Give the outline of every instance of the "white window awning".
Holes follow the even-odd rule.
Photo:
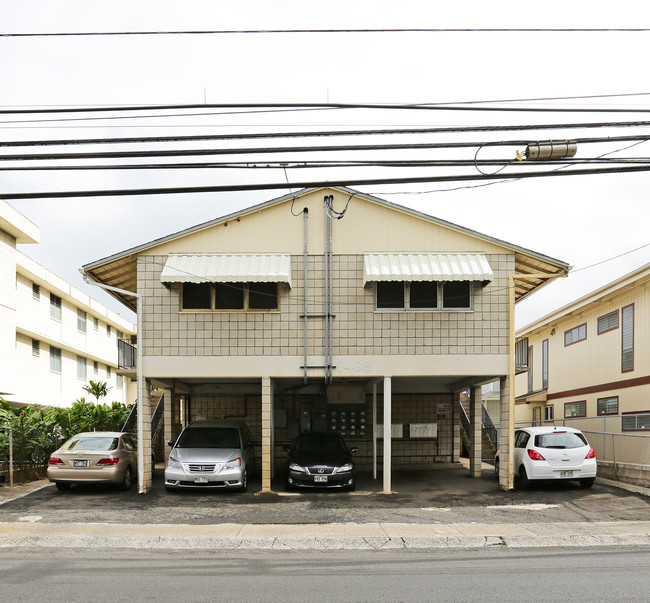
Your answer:
[[[171,254],[167,259],[160,278],[162,283],[249,282],[280,282],[287,283],[291,288],[291,264],[289,255],[273,254]]]
[[[487,259],[483,253],[473,252],[463,253],[364,253],[364,287],[368,282],[391,281],[490,281],[495,277]]]

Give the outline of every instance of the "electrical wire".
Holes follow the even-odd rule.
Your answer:
[[[508,125],[440,127],[434,128],[403,128],[356,130],[332,130],[285,132],[218,134],[212,135],[198,135],[135,137],[119,137],[76,139],[60,139],[17,141],[0,141],[0,147],[56,146],[102,144],[118,144],[172,142],[257,139],[330,137],[388,135],[406,135],[487,132],[570,129],[577,129],[646,127],[650,126],[650,121],[629,121],[627,122],[602,122]]]
[[[116,196],[132,196],[206,193],[287,189],[286,182],[273,182],[271,183],[259,183],[201,186],[148,188],[101,190],[70,191],[14,192],[0,193],[0,198],[5,200],[67,198],[82,198]],[[469,174],[452,176],[404,177],[366,179],[360,178],[351,178],[321,181],[293,182],[295,188],[321,188],[337,186],[364,186],[398,184],[413,184],[431,182],[449,182],[497,179],[497,176]],[[578,169],[567,172],[530,172],[514,175],[499,175],[499,179],[517,179],[547,177],[643,172],[650,172],[650,165],[631,166],[591,169]]]

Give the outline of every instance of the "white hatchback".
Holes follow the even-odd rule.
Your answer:
[[[515,476],[520,488],[525,489],[529,486],[531,481],[554,480],[577,480],[582,488],[590,488],[594,483],[597,471],[596,453],[580,430],[568,427],[542,426],[521,428],[515,431],[514,466]],[[499,472],[500,456],[498,451],[495,460],[495,470],[498,478]]]

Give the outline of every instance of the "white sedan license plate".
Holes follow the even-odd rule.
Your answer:
[[[206,476],[198,476],[194,478],[194,483],[199,484],[207,484],[208,482],[208,477]]]
[[[73,460],[73,467],[78,467],[85,468],[89,466],[89,461],[87,460]]]
[[[573,477],[574,472],[572,471],[561,471],[560,473],[560,477]]]
[[[325,483],[328,481],[328,477],[324,475],[323,476],[319,475],[318,476],[314,476],[314,482],[317,483]]]

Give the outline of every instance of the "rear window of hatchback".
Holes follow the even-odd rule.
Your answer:
[[[553,432],[555,433],[544,434],[540,434],[535,437],[535,447],[540,448],[546,448],[567,449],[583,447],[588,445],[586,439],[583,434],[570,432]]]

